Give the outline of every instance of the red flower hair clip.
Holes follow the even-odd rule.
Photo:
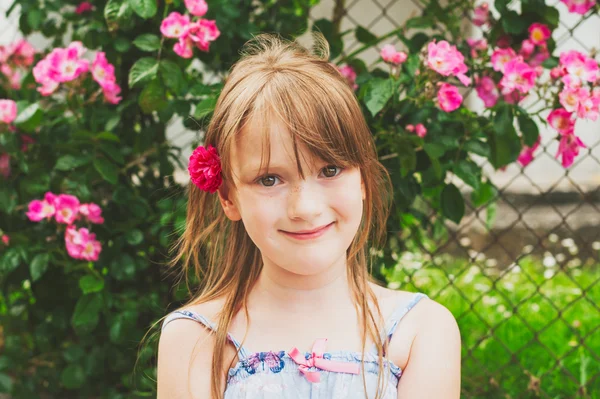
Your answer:
[[[212,193],[216,192],[222,182],[220,157],[219,156],[216,149],[210,145],[206,146],[208,147],[200,146],[195,149],[191,155],[189,161],[188,170],[192,182],[200,189]]]

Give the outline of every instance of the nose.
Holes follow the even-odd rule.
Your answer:
[[[311,222],[321,215],[324,205],[324,200],[322,190],[317,183],[305,180],[302,180],[293,185],[289,193],[288,204],[288,217],[291,219],[303,219]]]

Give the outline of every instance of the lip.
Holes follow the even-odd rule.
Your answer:
[[[316,238],[321,236],[326,233],[329,229],[335,222],[329,224],[313,230],[307,230],[294,233],[283,231],[281,232],[289,236],[297,239],[304,240]]]

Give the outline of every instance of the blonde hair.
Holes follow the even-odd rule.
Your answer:
[[[266,123],[273,115],[285,123],[292,137],[299,174],[304,177],[298,155],[298,140],[315,156],[336,166],[359,166],[366,193],[361,224],[347,252],[348,277],[362,329],[361,337],[363,357],[368,336],[376,344],[379,362],[379,373],[376,398],[381,397],[387,380],[384,369],[387,342],[378,326],[383,320],[376,296],[368,282],[373,281],[369,271],[373,264],[368,247],[382,246],[386,238],[386,221],[390,210],[392,186],[388,172],[378,160],[375,144],[352,88],[334,65],[329,62],[329,45],[321,33],[315,32],[312,52],[295,41],[288,41],[275,34],[261,34],[248,41],[241,51],[241,58],[232,68],[219,97],[203,143],[216,147],[221,158],[223,182],[228,187],[235,187],[230,164],[230,150],[236,136],[247,122],[256,118]],[[199,291],[182,308],[217,299],[223,300],[224,304],[218,316],[211,376],[211,397],[222,398],[221,373],[226,364],[223,356],[227,340],[227,332],[234,316],[243,308],[248,318],[247,298],[262,269],[261,253],[247,233],[241,221],[232,221],[226,217],[216,195],[205,192],[190,183],[185,230],[173,247],[177,254],[168,264],[174,269],[179,263],[189,291],[189,272],[192,267],[195,276],[201,283]],[[269,148],[269,130],[263,128],[265,147]],[[363,384],[367,387],[362,363]],[[375,312],[368,306],[372,301]],[[270,152],[266,158],[269,165]]]

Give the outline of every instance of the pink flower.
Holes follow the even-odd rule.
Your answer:
[[[92,64],[91,71],[93,78],[101,87],[105,85],[109,82],[115,82],[114,66],[107,61],[105,52],[97,52]]]
[[[394,65],[398,65],[405,62],[407,58],[407,54],[401,51],[400,52],[396,51],[395,47],[391,44],[386,44],[381,50],[380,55],[384,61]]]
[[[534,55],[529,61],[529,65],[533,67],[541,66],[544,61],[550,57],[550,53],[548,51],[547,46],[543,45],[539,47],[539,51],[536,53]]]
[[[9,236],[5,234],[3,234],[1,238],[2,241],[4,245],[8,246],[10,242],[10,236]]]
[[[89,61],[84,59],[79,59],[85,50],[82,46],[80,42],[73,42],[66,49],[56,48],[46,57],[50,65],[48,76],[53,80],[60,83],[71,81],[77,78],[82,74],[89,70]]]
[[[10,176],[11,172],[10,161],[10,155],[6,153],[2,153],[1,155],[0,153],[0,175],[1,175],[6,179]]]
[[[523,167],[527,166],[533,159],[535,150],[538,148],[541,141],[541,136],[538,136],[538,138],[532,147],[524,146],[517,160]]]
[[[191,23],[187,26],[185,35],[194,43],[196,47],[202,51],[207,52],[209,49],[210,42],[214,41],[220,36],[220,32],[218,29],[214,20],[201,19],[201,20]]]
[[[188,36],[184,36],[179,38],[178,42],[174,45],[173,49],[176,54],[183,58],[191,58],[193,54],[193,42]]]
[[[8,99],[0,99],[0,122],[7,124],[11,123],[16,119],[17,113],[17,106],[15,101]]]
[[[38,92],[39,92],[44,96],[48,96],[52,94],[58,87],[59,83],[51,78],[49,74],[51,69],[51,66],[48,60],[44,58],[37,63],[34,67],[32,73],[33,71],[34,79],[43,86],[37,88]]]
[[[575,79],[583,81],[594,82],[597,80],[599,69],[598,64],[594,59],[583,54],[575,50],[572,50],[561,53],[559,57],[560,65],[565,68],[566,72]]]
[[[596,91],[593,93],[591,95],[589,89],[579,89],[579,94],[577,110],[577,117],[589,119],[593,121],[597,121],[600,111],[600,91]]]
[[[540,45],[546,42],[551,36],[551,32],[547,25],[539,23],[532,23],[528,30],[530,36],[529,37],[532,43],[536,45]]]
[[[98,205],[94,203],[90,203],[88,204],[81,204],[79,207],[79,213],[87,218],[91,223],[100,224],[104,223],[104,219],[101,215],[102,211]]]
[[[48,219],[55,215],[55,208],[54,204],[56,197],[52,192],[46,192],[44,200],[35,200],[31,201],[28,205],[28,212],[26,212],[26,216],[32,221],[37,222],[45,218]]]
[[[30,66],[34,62],[34,58],[36,51],[34,47],[25,39],[21,39],[13,45],[11,61],[15,66],[26,68]]]
[[[564,135],[573,133],[574,129],[575,122],[572,118],[572,113],[562,108],[558,108],[560,109],[555,109],[548,115],[547,120],[551,126],[555,129],[560,133]]]
[[[415,130],[417,135],[422,138],[426,136],[427,132],[427,130],[425,126],[422,124],[420,123],[415,126]]]
[[[114,82],[108,82],[103,86],[101,86],[103,91],[104,96],[106,101],[112,104],[118,104],[122,99],[123,98],[117,95],[121,92],[121,89],[119,85]]]
[[[405,128],[408,132],[414,132],[415,130],[415,126],[411,124],[407,124]]]
[[[491,57],[491,61],[492,63],[493,69],[497,71],[504,72],[504,68],[506,64],[513,59],[517,57],[515,51],[511,48],[506,48],[504,49],[496,49],[493,53]]]
[[[532,55],[535,49],[535,45],[531,40],[527,39],[526,39],[522,41],[521,48],[518,54],[522,55],[525,59]]]
[[[462,102],[463,98],[459,92],[457,87],[447,83],[442,83],[437,95],[438,104],[442,110],[446,112],[450,112],[455,110],[460,107]]]
[[[483,100],[485,107],[489,108],[494,106],[496,104],[500,94],[496,85],[492,78],[488,76],[484,76],[479,79],[476,79],[476,90],[479,97]]]
[[[589,90],[584,88],[578,87],[572,87],[566,86],[559,94],[559,100],[561,105],[569,112],[573,112],[577,111],[580,105],[584,100],[590,96]]]
[[[488,23],[489,19],[489,6],[486,2],[475,8],[474,11],[473,23],[477,26],[482,26]]]
[[[57,223],[63,223],[69,225],[73,223],[77,218],[80,204],[78,198],[74,196],[66,194],[61,194],[56,197],[54,204],[56,209],[55,218]]]
[[[487,50],[488,46],[488,42],[485,38],[481,39],[477,39],[469,38],[466,40],[471,49],[470,53],[472,58],[476,58],[478,54],[477,55],[477,51],[483,51]]]
[[[447,41],[441,41],[437,43],[433,41],[428,44],[428,59],[427,61],[428,67],[444,76],[454,75],[465,85],[470,85],[470,79],[464,74],[468,69],[464,62],[464,56],[457,50],[455,46],[451,46]]]
[[[506,63],[504,67],[504,76],[501,81],[503,87],[502,92],[506,94],[514,90],[518,90],[524,94],[528,93],[535,84],[535,81],[537,76],[534,69],[524,62],[519,58],[514,58]]]
[[[550,73],[550,77],[555,80],[565,75],[566,72],[564,68],[559,66],[560,67],[555,67],[551,69]]]
[[[215,148],[210,145],[207,148],[200,146],[195,149],[191,155],[189,161],[188,169],[192,182],[199,188],[204,191],[214,193],[222,183],[220,158]]]
[[[338,68],[339,72],[345,77],[349,84],[352,89],[355,90],[359,87],[358,86],[355,82],[357,75],[353,68],[352,67],[348,65],[344,65],[344,66]]]
[[[179,38],[186,32],[186,28],[190,23],[189,17],[186,15],[182,15],[177,12],[171,12],[162,22],[160,28],[161,33],[166,37],[171,38]]]
[[[90,233],[87,228],[81,228],[78,230],[72,225],[68,225],[65,234],[65,245],[69,256],[75,259],[94,261],[98,260],[99,255],[101,251],[101,243],[94,238],[96,238],[95,234]]]
[[[21,73],[16,69],[12,68],[7,64],[4,64],[0,65],[0,72],[5,75],[7,79],[10,82],[11,88],[19,90],[21,87]]]
[[[75,13],[78,14],[82,14],[89,11],[93,10],[93,6],[90,2],[84,1],[79,4],[75,10]]]
[[[208,9],[207,3],[203,0],[184,0],[185,5],[188,10],[192,15],[196,16],[201,17],[205,15]]]
[[[583,15],[587,13],[595,4],[597,0],[561,0],[567,7],[569,12],[578,14]]]
[[[563,167],[567,168],[573,164],[574,159],[579,153],[580,148],[587,148],[583,142],[576,136],[573,133],[562,135],[559,143],[559,147],[555,157],[558,158],[562,155],[562,163]]]

